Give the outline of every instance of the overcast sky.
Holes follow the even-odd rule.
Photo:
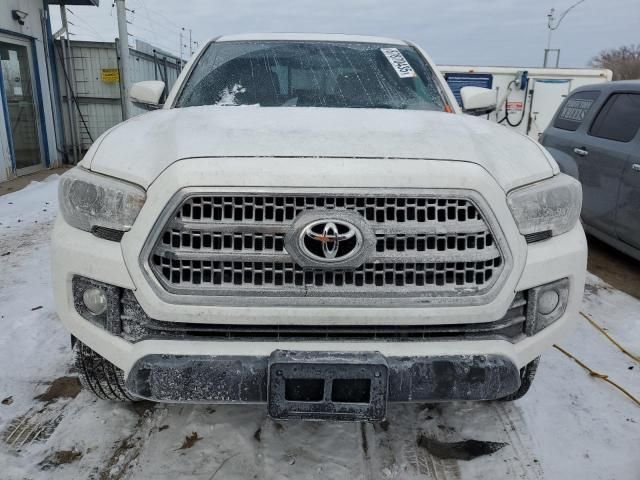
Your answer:
[[[214,1],[210,0],[127,0],[127,7],[135,12],[129,12],[129,34],[176,53],[180,46],[179,33],[181,28],[192,29],[194,39],[201,42],[219,34],[258,32],[330,32],[368,34],[398,37],[411,40],[423,46],[439,64],[540,66],[547,39],[547,13],[553,6],[560,14],[577,0],[260,0]],[[552,48],[561,48],[560,67],[585,67],[593,55],[603,49],[640,42],[640,0],[586,0],[569,13],[553,36]],[[116,15],[111,0],[101,0],[101,7],[69,7],[70,29],[76,39],[111,41],[117,36]],[[60,26],[58,6],[51,6],[54,31]],[[188,46],[188,32],[183,43]]]

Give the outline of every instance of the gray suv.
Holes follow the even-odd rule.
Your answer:
[[[541,142],[553,156],[563,172],[577,178],[582,184],[583,195],[582,220],[587,232],[630,256],[640,261],[640,81],[621,81],[596,85],[584,86],[573,91],[559,108],[552,122],[541,137]]]

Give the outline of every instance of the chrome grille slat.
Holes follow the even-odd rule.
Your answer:
[[[177,195],[167,208],[145,254],[150,271],[163,289],[175,297],[229,297],[240,296],[299,298],[302,304],[314,298],[326,298],[328,303],[349,303],[358,298],[358,304],[375,303],[376,298],[396,298],[411,302],[430,296],[429,302],[453,297],[461,304],[465,298],[478,298],[490,291],[506,267],[505,242],[495,235],[491,224],[481,212],[479,197],[468,191],[439,191],[415,194],[401,192],[313,193],[252,193],[200,192],[194,190]],[[285,237],[298,215],[309,210],[323,210],[329,218],[332,212],[357,211],[370,225],[375,235],[375,248],[369,259],[356,268],[333,269],[305,268],[297,264],[286,250]]]
[[[491,247],[482,251],[452,252],[423,252],[413,253],[409,252],[389,253],[383,253],[376,255],[376,259],[381,262],[390,261],[400,262],[444,263],[473,262],[485,262],[498,257],[499,253],[496,247]],[[291,261],[290,256],[285,253],[278,254],[269,251],[248,249],[229,250],[221,249],[215,251],[215,258],[220,261],[241,261],[284,262]],[[176,251],[169,248],[157,247],[155,252],[157,256],[171,259],[186,260],[196,260],[205,261],[211,259],[213,250],[201,249],[183,249]]]
[[[380,223],[396,222],[401,223],[424,223],[428,221],[444,222],[448,220],[456,220],[464,222],[479,218],[479,213],[474,204],[463,198],[421,197],[410,197],[397,195],[381,196],[354,195],[350,196],[337,195],[333,196],[283,195],[222,195],[200,195],[189,198],[181,205],[178,214],[182,220],[207,223],[211,221],[240,223],[247,222],[285,223],[292,222],[298,214],[305,210],[318,209],[342,209],[355,210],[369,222]]]
[[[485,222],[481,220],[474,220],[466,222],[446,221],[440,222],[408,223],[391,222],[384,224],[372,224],[373,230],[376,234],[394,233],[401,229],[402,232],[411,233],[443,234],[447,232],[466,233],[478,233],[487,232]],[[291,223],[263,223],[259,222],[233,223],[210,223],[187,221],[175,218],[165,227],[194,231],[246,232],[281,233],[286,233]]]
[[[343,287],[341,292],[358,292],[359,288],[368,286],[381,287],[401,287],[406,290],[414,289],[421,290],[428,286],[433,290],[448,291],[454,285],[462,289],[477,291],[483,285],[491,280],[494,268],[493,261],[482,262],[434,263],[367,263],[353,270],[306,270],[292,262],[205,261],[197,260],[174,260],[158,257],[153,261],[175,284],[186,283],[188,289],[193,285],[227,286],[236,289],[258,287],[262,289],[277,288],[287,285],[290,290],[309,295],[315,295],[308,288],[328,286]]]

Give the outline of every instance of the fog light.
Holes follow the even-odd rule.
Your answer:
[[[525,333],[528,335],[534,335],[550,325],[561,317],[565,313],[569,299],[569,289],[570,285],[569,280],[566,278],[548,284],[535,287],[529,290],[527,295],[528,299]]]
[[[89,311],[94,315],[99,316],[106,312],[107,308],[107,298],[105,294],[102,290],[98,288],[93,287],[85,290],[83,294],[83,300],[84,304]]]
[[[560,296],[557,290],[547,290],[542,292],[539,297],[538,302],[538,312],[543,315],[548,315],[552,313],[557,307],[560,301]]]

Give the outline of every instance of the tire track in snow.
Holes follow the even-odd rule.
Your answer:
[[[111,453],[100,467],[99,480],[120,480],[131,476],[135,467],[136,462],[142,451],[146,443],[152,435],[159,420],[163,414],[158,412],[153,405],[146,405],[138,412],[139,418],[132,430],[131,434],[113,445]],[[137,405],[133,404],[135,409]]]
[[[41,402],[45,402],[44,405],[30,407],[27,412],[14,418],[5,429],[2,435],[3,440],[12,450],[19,450],[33,443],[42,442],[50,438],[66,414],[65,410],[80,391],[80,385],[76,377],[61,377],[48,383],[48,389],[32,399]]]
[[[392,411],[388,417],[389,421],[388,431],[377,433],[383,437],[377,440],[377,444],[391,452],[396,464],[389,468],[387,478],[404,479],[408,478],[442,480],[460,480],[460,471],[456,460],[442,459],[435,457],[417,444],[417,439],[420,433],[424,433],[421,409],[419,405],[407,404],[393,406]],[[429,434],[435,436],[437,432],[428,431]]]
[[[491,406],[504,430],[508,439],[509,447],[504,448],[513,451],[513,458],[506,459],[509,464],[514,468],[514,476],[530,479],[543,480],[544,476],[542,469],[539,463],[532,454],[532,448],[533,442],[529,439],[524,439],[521,433],[527,431],[526,423],[520,412],[519,408],[515,405],[497,402],[492,402]]]
[[[360,422],[358,426],[360,431],[361,443],[361,450],[363,466],[363,476],[364,480],[371,480],[376,478],[372,463],[372,458],[370,450],[371,443],[368,437],[368,431],[374,428],[371,424],[364,422]]]
[[[58,404],[57,402],[45,406],[42,408],[32,407],[24,414],[11,421],[3,434],[3,441],[13,450],[19,450],[33,443],[45,441],[52,436],[55,430],[62,421],[68,402]]]

